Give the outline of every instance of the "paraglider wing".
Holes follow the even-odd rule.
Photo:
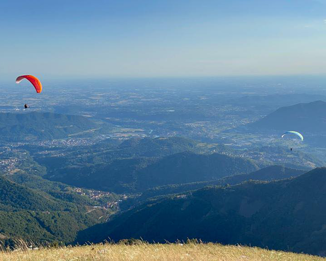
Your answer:
[[[21,82],[24,79],[26,79],[31,82],[31,83],[34,87],[37,93],[41,93],[42,91],[42,85],[40,81],[35,76],[29,75],[23,75],[18,77],[17,76],[16,82],[17,84]]]
[[[296,131],[289,131],[285,132],[282,136],[282,138],[288,134],[293,134],[298,136],[301,140],[302,142],[304,139],[304,138],[302,134]]]

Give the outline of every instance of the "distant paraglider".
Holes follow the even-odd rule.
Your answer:
[[[39,79],[34,76],[30,75],[23,75],[16,78],[16,83],[18,84],[24,79],[28,80],[34,87],[37,93],[41,93],[42,91],[42,85]]]
[[[288,131],[286,132],[280,137],[284,138],[285,136],[290,134],[291,135],[295,135],[300,138],[301,141],[305,140],[304,139],[303,135],[300,133],[296,131]],[[293,150],[292,146],[290,149],[291,153]]]
[[[22,80],[26,79],[27,80],[32,84],[35,89],[37,93],[41,93],[42,91],[42,85],[39,79],[34,76],[30,75],[23,75],[16,78],[16,83],[19,84]],[[24,106],[24,109],[28,109],[29,107],[26,103]]]
[[[304,139],[304,138],[302,134],[296,131],[287,131],[280,137],[285,138],[283,137],[289,134],[293,134],[299,137],[301,140],[302,142]]]

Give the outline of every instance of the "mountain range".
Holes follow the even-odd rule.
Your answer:
[[[63,159],[59,168],[49,171],[45,178],[55,181],[63,182],[70,185],[108,191],[112,191],[116,193],[123,193],[140,192],[153,187],[171,184],[179,184],[192,182],[216,180],[226,176],[248,173],[258,170],[258,166],[251,160],[214,153],[215,154],[196,154],[192,152],[181,152],[161,158],[149,158],[143,157],[114,159],[111,161],[88,166],[84,164],[81,166],[64,162],[68,159]],[[40,164],[53,165],[52,161],[48,159],[39,160]]]
[[[259,120],[249,125],[250,129],[256,130],[271,131],[271,130],[278,131],[282,134],[284,132],[288,130],[295,130],[300,132],[304,134],[307,133],[326,133],[326,102],[322,101],[316,101],[314,102],[306,103],[302,103],[290,106],[280,108],[274,112]]]
[[[298,177],[279,181],[265,182],[247,182],[234,186],[210,187],[149,202],[119,215],[114,218],[107,223],[94,226],[79,233],[77,242],[99,242],[106,239],[118,240],[126,238],[141,238],[150,242],[172,242],[189,238],[197,238],[207,242],[216,242],[224,244],[239,244],[263,247],[274,249],[322,255],[326,254],[325,240],[326,232],[326,168],[318,168]]]
[[[243,182],[252,180],[261,181],[270,181],[286,179],[304,174],[307,171],[287,168],[283,166],[276,166],[270,166],[248,174],[241,174],[229,176],[217,180],[211,181],[206,181],[189,183],[168,185],[152,188],[147,190],[143,192],[139,198],[136,198],[136,202],[144,202],[149,199],[174,194],[186,193],[185,192],[203,188],[209,186],[213,186],[220,185],[218,186],[234,185],[239,184]],[[134,205],[137,203],[133,203]]]

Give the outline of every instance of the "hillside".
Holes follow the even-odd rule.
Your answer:
[[[54,210],[58,211],[59,210],[63,210],[70,205],[65,204],[50,197],[46,197],[45,194],[38,193],[38,192],[12,182],[0,176],[0,210],[31,210],[35,211],[40,210],[44,211],[47,210],[53,211]]]
[[[270,181],[286,179],[299,176],[305,173],[307,171],[301,170],[293,169],[282,166],[271,166],[264,168],[254,172],[248,174],[229,176],[231,177],[226,177],[215,183],[214,185],[222,185],[227,184],[232,185],[239,184],[245,181],[253,180],[262,181]]]
[[[168,138],[133,138],[122,141],[123,142],[113,139],[105,139],[93,145],[89,146],[68,149],[68,153],[65,156],[70,163],[76,163],[76,157],[78,156],[79,160],[83,162],[86,161],[90,162],[101,163],[104,161],[110,161],[114,159],[144,157],[161,157],[186,151],[207,151],[206,147],[201,148],[199,142],[180,137],[170,137]],[[34,153],[41,149],[34,146],[29,146],[28,150],[32,150]]]
[[[227,156],[220,154],[215,154],[207,155],[188,152],[182,152],[164,157],[160,159],[154,158],[137,158],[117,159],[107,163],[87,166],[83,165],[79,166],[77,165],[65,164],[64,159],[60,169],[51,170],[46,177],[51,180],[63,182],[75,186],[122,193],[139,192],[154,187],[170,184],[177,184],[201,181],[215,180],[226,176],[252,172],[259,168],[251,161],[246,159]],[[39,160],[40,164],[44,164],[46,162]]]
[[[98,169],[104,168],[112,163],[116,160],[125,160],[144,158],[144,159],[151,158],[155,159],[177,153],[188,151],[208,152],[208,149],[204,147],[202,149],[197,142],[184,138],[175,137],[171,138],[154,138],[156,139],[146,138],[142,139],[134,138],[121,142],[111,139],[107,139],[90,146],[83,146],[70,148],[61,150],[38,146],[22,146],[22,148],[28,150],[29,152],[38,163],[46,167],[48,171],[48,177],[65,175],[66,171],[68,174],[72,168],[78,171],[94,172]]]
[[[188,139],[180,137],[171,137],[167,138],[155,138],[153,139],[149,138],[137,139],[135,138],[124,141],[121,145],[119,145],[118,149],[124,152],[124,157],[128,156],[147,157],[160,157],[182,152],[187,151],[200,151],[200,148],[198,142]]]
[[[196,154],[188,152],[184,152],[166,157],[159,161],[141,170],[139,176],[138,188],[141,190],[147,189],[153,187],[171,184],[180,184],[193,182],[215,180],[224,177],[239,174],[249,173],[258,169],[258,167],[251,161],[246,159],[219,154],[215,153],[210,155]]]
[[[127,238],[141,238],[145,240],[159,242],[182,240],[189,238],[199,238],[206,242],[218,242],[224,244],[240,244],[264,247],[271,249],[292,251],[323,255],[326,253],[325,243],[326,197],[326,168],[319,168],[293,179],[271,182],[249,182],[234,186],[205,188],[186,194],[150,202],[122,214],[105,224],[98,225],[81,232],[78,238],[78,243],[87,241],[96,242],[109,238],[116,240]]]
[[[189,191],[199,189],[207,186],[222,185],[220,186],[231,185],[236,185],[249,180],[266,181],[280,180],[298,176],[304,174],[306,171],[287,168],[283,166],[270,166],[248,174],[243,174],[230,176],[213,181],[199,182],[188,183],[176,185],[177,184],[157,187],[144,191],[139,198],[137,198],[138,201],[143,202],[150,198],[172,194],[183,193]]]
[[[206,144],[200,144],[197,142],[189,139],[178,137],[173,137],[169,138],[145,138],[141,139],[137,138],[133,138],[122,142],[117,142],[112,139],[107,139],[90,146],[84,146],[71,148],[67,150],[57,152],[53,151],[54,154],[45,154],[40,153],[43,148],[35,146],[24,146],[23,148],[28,150],[40,164],[44,165],[50,169],[56,169],[68,166],[78,166],[83,165],[86,161],[88,166],[105,163],[106,164],[118,159],[143,158],[159,158],[170,155],[187,151],[202,153],[210,152],[213,148],[217,151],[223,150],[223,148]],[[46,148],[47,152],[50,149]]]
[[[31,251],[26,251],[4,252],[0,253],[0,260],[13,261],[31,261],[41,261],[46,260],[50,261],[65,260],[82,260],[89,261],[93,260],[104,261],[108,260],[113,261],[125,261],[129,260],[140,261],[165,260],[174,261],[180,260],[189,261],[211,261],[209,260],[230,261],[248,260],[255,261],[287,261],[291,260],[296,261],[321,261],[326,259],[320,257],[276,251],[270,251],[262,249],[237,246],[224,246],[216,244],[154,244],[138,243],[137,245],[115,244],[96,245],[62,248],[57,248],[43,249]]]
[[[38,140],[49,139],[66,138],[68,135],[77,133],[96,128],[97,124],[85,117],[79,116],[49,113],[35,112],[28,113],[0,113],[0,141],[17,141]]]
[[[62,193],[58,195],[49,194],[22,186],[8,180],[0,176],[0,243],[11,245],[14,239],[21,238],[35,242],[49,243],[55,241],[61,241],[67,243],[75,240],[78,231],[86,228],[99,222],[98,217],[104,214],[102,210],[96,210],[89,214],[86,214],[87,210],[86,205],[87,201],[77,196],[68,199],[69,193]]]
[[[251,129],[260,130],[276,130],[282,132],[289,130],[296,130],[302,132],[321,133],[325,133],[326,127],[326,102],[322,101],[317,101],[309,103],[302,103],[291,106],[281,108],[252,124],[248,125]]]
[[[16,174],[14,175],[10,175],[6,176],[7,179],[23,186],[29,188],[39,191],[46,192],[46,194],[50,195],[54,198],[58,199],[62,201],[65,201],[79,205],[94,205],[95,202],[92,201],[86,197],[71,192],[73,188],[65,184],[57,182],[50,181],[42,178],[38,176],[30,174]]]
[[[21,239],[34,242],[36,244],[40,244],[47,245],[56,242],[64,243],[67,244],[74,241],[78,232],[79,231],[85,229],[98,223],[99,216],[103,215],[103,211],[99,210],[94,211],[88,214],[78,211],[67,210],[65,211],[27,211],[29,210],[8,212],[9,211],[0,211],[0,245],[13,246],[16,240]]]

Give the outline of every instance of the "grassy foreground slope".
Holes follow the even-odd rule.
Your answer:
[[[50,249],[45,249],[30,251],[24,251],[6,252],[0,253],[0,260],[13,261],[19,260],[20,261],[30,260],[37,261],[45,260],[49,261],[66,260],[95,260],[102,261],[107,260],[114,261],[127,260],[142,261],[163,260],[176,261],[182,260],[186,261],[190,260],[203,261],[215,260],[224,261],[228,261],[249,260],[254,261],[275,260],[281,261],[285,260],[290,261],[313,261],[325,260],[324,258],[313,256],[275,251],[270,251],[257,248],[253,248],[237,246],[225,246],[214,244],[151,244],[151,245],[143,243],[139,245],[110,245],[112,244],[85,246],[81,247]]]

